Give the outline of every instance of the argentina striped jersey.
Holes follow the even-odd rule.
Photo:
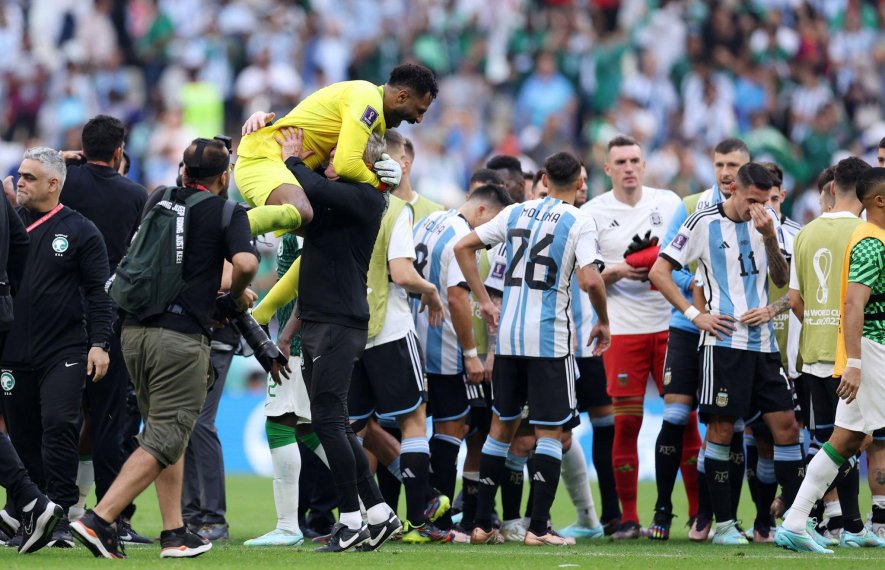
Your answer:
[[[769,305],[768,272],[768,259],[762,236],[751,221],[738,223],[726,217],[722,203],[697,211],[687,219],[674,238],[659,255],[680,267],[698,261],[698,273],[702,281],[708,310],[714,314],[729,315],[738,319],[751,309]],[[702,344],[759,352],[778,352],[772,322],[759,326],[748,326],[736,321],[734,333],[719,340],[711,334],[702,332]],[[765,208],[774,221],[777,236],[783,250],[783,240],[776,214],[769,208]]]
[[[591,216],[560,200],[549,197],[508,206],[492,220],[475,230],[483,244],[492,245],[504,242],[507,260],[503,286],[503,296],[496,350],[498,355],[549,358],[561,358],[572,353],[573,334],[569,319],[571,282],[575,268],[601,261],[598,253],[596,224]]]
[[[587,345],[590,334],[597,321],[597,316],[592,306],[589,295],[587,292],[581,290],[578,283],[577,273],[572,277],[571,290],[572,297],[571,310],[571,316],[573,321],[576,338],[574,342],[575,349],[574,354],[576,358],[583,358],[592,357],[592,347]]]
[[[422,219],[414,230],[416,256],[415,267],[420,274],[438,288],[444,309],[444,320],[440,327],[430,327],[426,311],[418,313],[420,303],[416,300],[412,301],[413,316],[424,357],[427,373],[451,375],[463,372],[462,352],[452,322],[448,298],[448,288],[464,284],[465,280],[454,255],[453,246],[464,236],[470,233],[471,229],[465,218],[459,214],[458,210],[452,209],[447,211],[435,212]]]

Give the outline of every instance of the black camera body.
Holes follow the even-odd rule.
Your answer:
[[[284,367],[288,364],[287,360],[262,326],[261,327],[248,311],[238,311],[229,293],[219,297],[216,301],[216,307],[218,320],[229,319],[232,325],[243,338],[248,345],[253,351],[255,357],[266,372],[271,372],[274,361]]]

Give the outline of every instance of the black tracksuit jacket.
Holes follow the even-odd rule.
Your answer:
[[[109,342],[113,310],[112,301],[103,288],[109,274],[107,251],[101,234],[93,223],[77,212],[64,206],[60,211],[31,232],[27,264],[14,301],[15,320],[8,334],[0,361],[5,366],[27,369],[43,368],[62,358],[85,358],[91,343]],[[33,214],[22,208],[18,208],[19,215],[27,227],[43,215]]]
[[[302,320],[335,324],[367,330],[370,314],[367,299],[367,276],[368,266],[387,203],[387,197],[370,184],[332,181],[312,171],[299,159],[293,157],[286,160],[286,166],[300,182],[314,210],[313,220],[306,228],[304,247],[301,256],[301,269],[299,281],[299,307]]]

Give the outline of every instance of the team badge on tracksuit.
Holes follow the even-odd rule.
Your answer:
[[[5,392],[10,392],[14,388],[15,382],[14,376],[8,371],[4,371],[0,376],[0,388]]]
[[[54,252],[58,255],[63,254],[69,247],[69,243],[66,236],[61,234],[56,234],[54,238],[51,243],[51,246]]]

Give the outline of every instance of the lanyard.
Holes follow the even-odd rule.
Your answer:
[[[47,221],[53,216],[59,212],[63,207],[63,206],[60,202],[57,206],[27,227],[26,230],[29,234],[38,227]]]
[[[195,189],[199,191],[209,192],[208,188],[202,185],[198,184],[192,184],[185,187],[187,188],[191,188]]]

